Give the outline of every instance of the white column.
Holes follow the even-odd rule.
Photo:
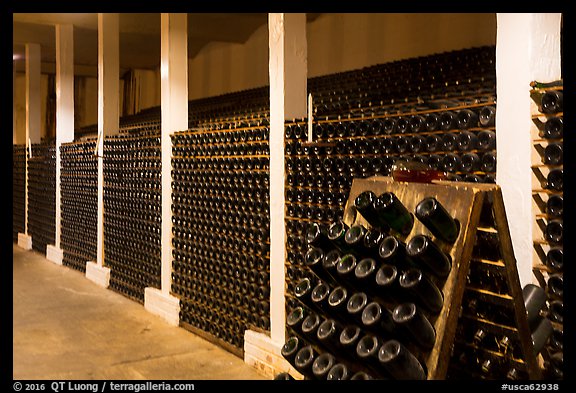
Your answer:
[[[73,25],[56,25],[56,135],[56,182],[55,189],[56,193],[55,212],[55,216],[56,224],[55,245],[47,245],[47,259],[57,264],[62,264],[63,253],[60,247],[61,235],[61,208],[60,185],[60,169],[61,165],[60,148],[61,144],[73,141],[74,137],[74,62],[73,39]]]
[[[96,261],[88,261],[86,267],[86,277],[101,286],[108,287],[110,276],[110,269],[104,266],[104,213],[103,190],[104,180],[103,171],[104,137],[119,131],[119,15],[114,13],[98,13],[98,19],[98,145],[97,149],[98,153],[97,208],[97,254]]]
[[[31,150],[31,144],[36,144],[40,142],[41,138],[40,132],[41,106],[40,88],[41,68],[40,45],[33,43],[27,43],[25,46],[25,69],[26,87],[25,91],[26,97],[26,135],[25,143],[27,147],[27,156],[26,162],[30,158],[29,153]],[[28,232],[28,169],[26,164],[25,171],[25,210],[24,214],[25,226],[25,232],[18,235],[18,243],[20,247],[28,250],[32,248],[32,239]]]
[[[557,13],[497,13],[496,69],[498,102],[496,119],[497,139],[497,183],[501,186],[520,280],[522,286],[533,282],[532,265],[533,251],[532,175],[530,170],[532,149],[531,142],[531,99],[529,95],[529,83],[534,80],[545,81],[560,79],[560,28],[561,14]]]
[[[284,124],[286,119],[303,118],[307,113],[307,62],[306,13],[274,14],[269,14],[268,26],[269,30],[270,115],[270,315],[271,329],[270,336],[250,331],[245,332],[245,361],[270,376],[289,369],[289,364],[280,356],[280,350],[285,341],[285,275],[286,245],[285,221]]]
[[[179,299],[170,295],[172,279],[172,256],[171,167],[171,140],[170,135],[175,131],[180,131],[188,129],[188,97],[187,14],[161,13],[161,165],[162,169],[161,176],[162,180],[161,209],[162,214],[161,235],[161,289],[145,288],[145,308],[151,312],[160,316],[173,325],[179,325]]]

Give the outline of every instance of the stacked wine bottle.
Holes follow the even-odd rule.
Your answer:
[[[97,246],[97,158],[95,154],[96,142],[94,138],[86,137],[73,142],[65,143],[60,146],[61,178],[60,184],[61,192],[61,248],[63,252],[63,265],[73,268],[82,272],[86,272],[86,262],[96,260]]]
[[[104,157],[103,161],[104,175],[104,264],[110,268],[110,288],[140,303],[144,303],[144,289],[148,287],[161,288],[161,250],[160,246],[161,228],[161,165],[160,130],[143,127],[104,138]]]
[[[532,170],[534,174],[533,195],[536,221],[534,246],[537,262],[533,270],[538,283],[546,291],[547,317],[553,324],[553,334],[542,353],[544,360],[544,375],[551,379],[563,379],[563,80],[557,80],[547,83],[532,82],[531,96],[537,107],[537,112],[532,117],[534,125],[533,140],[534,152]]]
[[[181,300],[181,325],[192,330],[201,331],[218,340],[235,354],[243,350],[244,332],[247,328],[264,331],[270,330],[269,312],[269,130],[267,117],[235,123],[224,120],[204,123],[203,128],[173,133],[172,138],[172,190],[173,258],[172,290]]]
[[[55,145],[54,141],[47,141],[42,143],[32,145],[32,156],[28,161],[28,233],[32,238],[32,248],[35,250],[45,254],[47,244],[55,244],[55,180],[56,170]]]
[[[12,181],[12,205],[13,213],[12,227],[13,241],[18,242],[18,233],[25,233],[25,187],[26,165],[27,154],[25,145],[13,145],[13,151],[12,160],[13,164]]]
[[[445,250],[452,247],[460,233],[460,225],[436,197],[424,197],[411,212],[393,192],[385,192],[380,195],[366,189],[354,199],[354,209],[368,225],[364,225],[357,219],[349,226],[339,219],[328,226],[311,222],[301,235],[307,247],[304,259],[305,274],[289,290],[287,323],[288,337],[281,354],[307,379],[427,379],[426,359],[436,342],[435,322],[444,306],[443,285],[452,268],[452,258]],[[414,233],[414,220],[418,220],[433,234]]]

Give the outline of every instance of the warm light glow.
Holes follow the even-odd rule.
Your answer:
[[[13,54],[13,61],[19,60],[22,59],[22,55],[18,54]]]

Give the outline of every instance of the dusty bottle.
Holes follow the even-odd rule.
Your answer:
[[[409,242],[406,247],[407,254],[416,261],[423,267],[438,277],[443,278],[447,277],[451,269],[451,259],[449,255],[445,253],[433,242],[431,238],[425,235],[415,235]]]
[[[315,379],[315,377],[312,368],[315,360],[319,355],[314,348],[310,345],[306,345],[299,350],[296,355],[294,361],[294,367],[303,375],[307,378],[311,379]]]
[[[337,360],[335,356],[328,352],[326,352],[319,355],[314,361],[312,367],[312,371],[315,378],[321,380],[325,380],[331,368],[336,364]]]
[[[443,294],[433,282],[419,269],[415,268],[412,268],[403,272],[399,279],[400,287],[408,291],[417,303],[421,305],[429,311],[433,313],[439,313],[443,306]]]
[[[418,307],[413,303],[402,303],[395,307],[392,313],[393,319],[396,324],[403,327],[405,332],[411,340],[415,341],[419,346],[426,350],[432,349],[436,340],[436,333],[434,328],[430,322]]]
[[[367,329],[379,335],[389,335],[394,333],[395,327],[391,312],[386,308],[377,302],[373,301],[366,305],[362,312],[362,325]]]
[[[396,340],[388,340],[380,348],[378,354],[379,361],[388,372],[391,375],[398,380],[426,380],[426,373],[419,360],[400,342]]]

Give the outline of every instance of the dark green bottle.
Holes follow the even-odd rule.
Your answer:
[[[409,234],[413,227],[414,219],[412,215],[393,192],[384,192],[374,201],[373,205],[375,212],[378,216],[378,220],[386,223],[391,228],[397,232],[405,236]]]
[[[454,243],[458,237],[459,231],[459,222],[453,218],[439,201],[433,197],[428,197],[419,202],[415,212],[418,219],[431,231],[434,236],[450,243]]]
[[[369,190],[368,190],[361,193],[355,198],[354,203],[357,212],[373,227],[379,228],[385,231],[389,230],[387,223],[381,219],[375,210],[374,202],[376,201],[377,197],[375,193]]]
[[[443,278],[447,277],[451,269],[451,259],[449,255],[445,253],[434,243],[430,237],[421,234],[413,237],[406,246],[406,250],[408,255],[439,278]]]
[[[436,314],[443,308],[443,295],[439,288],[419,269],[415,268],[411,268],[403,272],[399,279],[400,287],[409,292],[415,300],[429,311]]]
[[[392,313],[393,320],[399,327],[404,328],[404,332],[411,341],[413,341],[425,350],[431,350],[434,346],[436,339],[436,333],[434,328],[430,322],[420,309],[413,303],[402,303],[395,307]]]

